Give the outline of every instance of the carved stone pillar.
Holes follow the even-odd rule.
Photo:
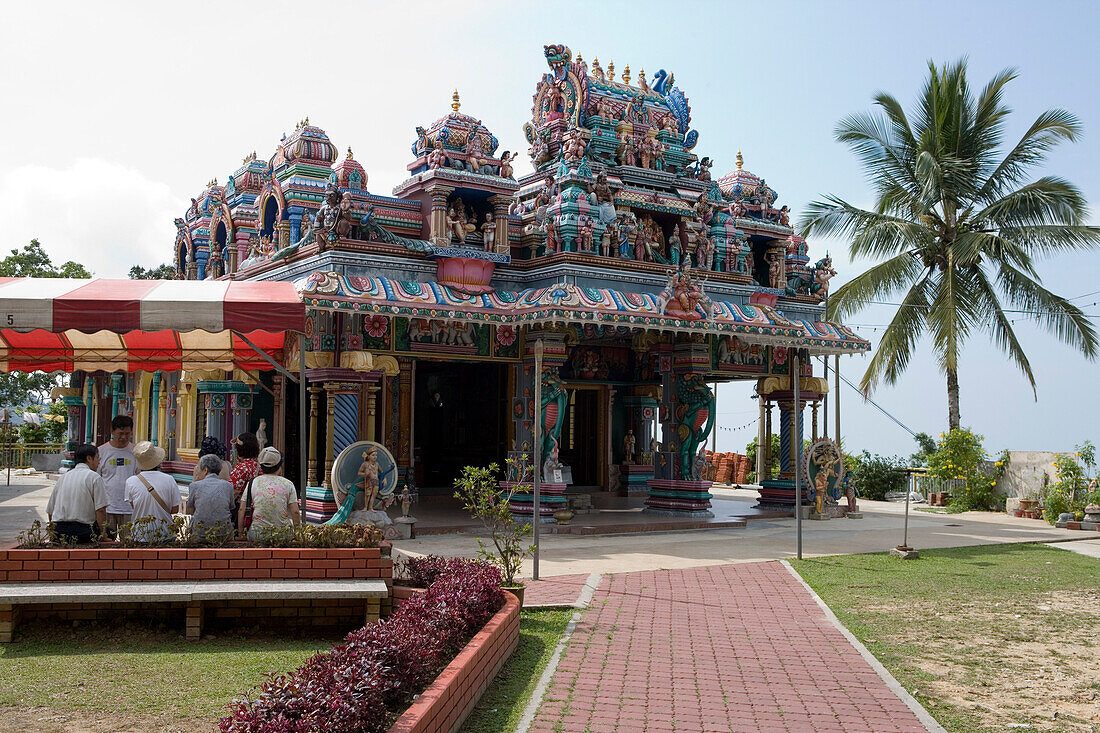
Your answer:
[[[238,253],[237,242],[232,242],[227,248],[227,252],[226,273],[231,275],[237,271],[238,259]]]
[[[283,375],[276,373],[273,378],[274,403],[273,408],[273,424],[269,433],[269,443],[284,453],[286,385],[287,381]]]
[[[429,240],[436,244],[446,245],[451,240],[446,225],[447,197],[455,190],[449,186],[434,185],[427,188],[431,198],[431,206],[429,222]]]
[[[818,418],[819,402],[816,401],[812,403],[812,442],[817,442],[818,438]]]
[[[166,447],[168,459],[173,461],[178,460],[177,447],[178,416],[178,375],[170,374],[168,378],[168,394],[166,436]]]
[[[284,248],[290,245],[290,239],[291,223],[285,219],[277,223],[276,229],[278,240],[278,248]]]
[[[366,414],[365,439],[369,441],[376,441],[377,394],[380,388],[374,385],[369,385],[366,389],[367,396],[366,401]]]
[[[155,445],[160,445],[159,437],[160,419],[159,400],[162,374],[160,370],[153,372],[149,397],[149,404],[148,408],[151,419],[149,439]],[[135,415],[139,412],[138,400],[144,400],[144,394],[135,395]]]
[[[310,395],[310,421],[308,455],[307,485],[312,486],[318,486],[317,463],[318,412],[318,399],[323,387],[315,385],[308,388]]]
[[[500,195],[489,197],[489,202],[493,205],[495,226],[496,227],[494,243],[495,252],[501,254],[510,254],[510,245],[508,239],[508,234],[509,224],[507,212],[510,198]]]
[[[398,357],[399,368],[398,405],[398,427],[397,460],[399,468],[406,472],[412,465],[412,410],[414,367],[415,361],[406,357]]]

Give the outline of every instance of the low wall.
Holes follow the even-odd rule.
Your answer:
[[[1055,471],[1052,465],[1059,453],[1045,451],[1010,451],[1005,471],[996,488],[1010,497],[1022,498],[1037,497],[1044,485],[1053,484],[1056,480]]]
[[[331,599],[289,599],[254,599],[202,601],[200,628],[206,631],[221,631],[255,625],[266,627],[308,629],[311,633],[336,635],[354,630],[381,617],[381,599],[371,600],[339,598]],[[185,629],[187,604],[182,602],[144,602],[140,603],[101,603],[25,604],[17,607],[20,625],[35,620],[74,622],[111,622],[123,619],[135,621],[152,618],[172,629]]]
[[[265,548],[243,547],[193,548],[125,548],[114,546],[91,548],[22,549],[13,546],[0,550],[0,583],[154,581],[305,579],[382,579],[391,586],[393,562],[388,541],[377,548]]]
[[[435,680],[394,723],[388,733],[447,733],[457,730],[475,705],[486,688],[518,645],[520,625],[520,603],[512,593],[505,593],[505,605],[463,649]]]

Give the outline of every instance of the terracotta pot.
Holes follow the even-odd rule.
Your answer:
[[[514,595],[519,601],[521,606],[523,605],[525,585],[501,585],[502,589]]]

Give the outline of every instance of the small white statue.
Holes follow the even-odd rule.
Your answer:
[[[256,437],[261,451],[267,444],[266,421],[267,419],[261,418],[256,432]]]

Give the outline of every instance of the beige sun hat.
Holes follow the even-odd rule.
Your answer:
[[[165,459],[166,455],[165,450],[153,444],[149,441],[141,441],[134,446],[133,455],[140,471],[154,470],[161,465]]]

